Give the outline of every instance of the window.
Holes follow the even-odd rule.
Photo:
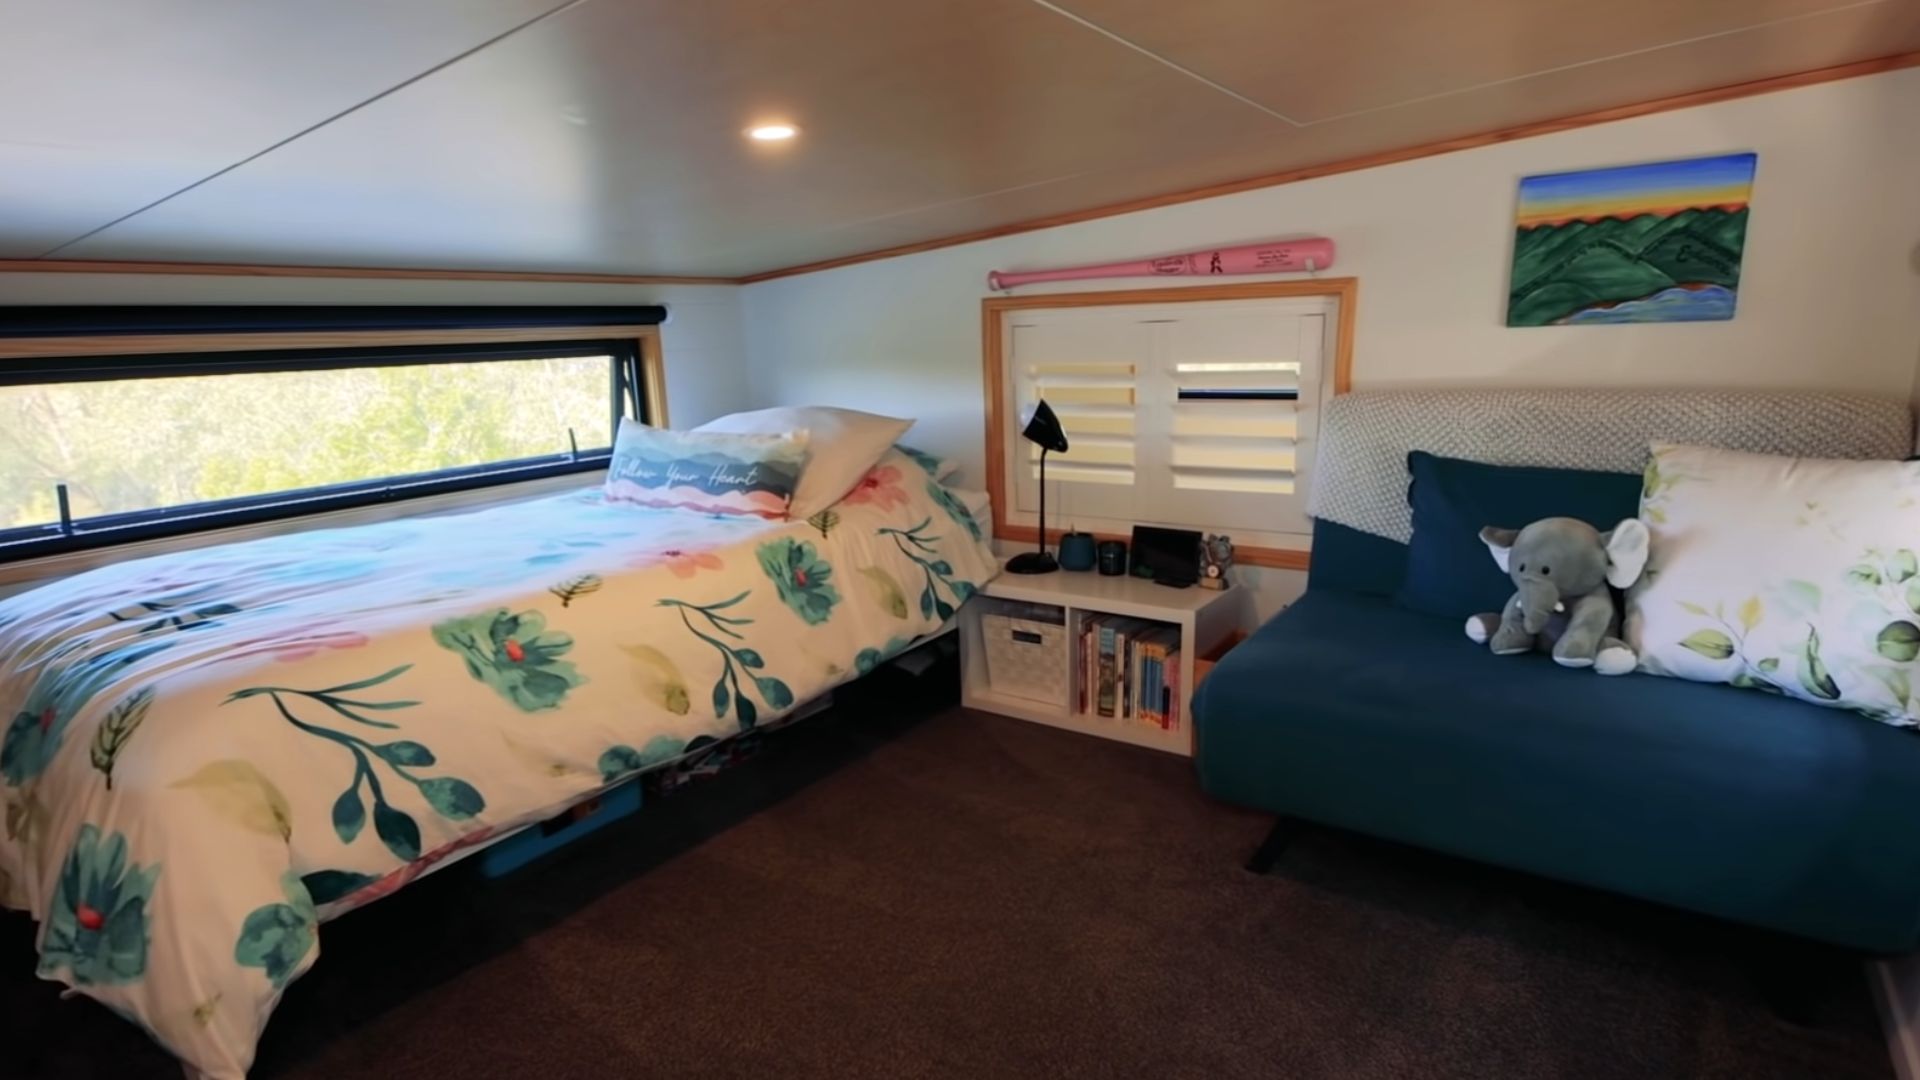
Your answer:
[[[651,326],[640,336],[584,338],[595,330],[556,332],[558,340],[460,345],[383,345],[0,359],[0,561],[205,529],[604,468],[621,416],[660,422]]]
[[[1304,509],[1320,400],[1346,386],[1342,365],[1354,284],[1345,279],[988,300],[988,377],[995,404],[988,437],[1000,443],[1000,467],[993,481],[997,536],[1030,541],[1037,523],[1039,448],[1021,438],[1012,417],[1043,397],[1058,414],[1071,442],[1067,453],[1048,456],[1049,529],[1069,527],[1124,537],[1138,523],[1233,534],[1242,562],[1301,567],[1311,528]]]

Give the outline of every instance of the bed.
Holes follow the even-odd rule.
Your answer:
[[[898,454],[830,512],[797,522],[643,509],[585,489],[456,515],[295,534],[150,558],[88,572],[0,602],[0,802],[0,901],[39,920],[40,971],[133,1020],[201,1075],[242,1077],[281,991],[316,960],[320,923],[710,741],[768,724],[938,629],[997,568],[965,499]]]

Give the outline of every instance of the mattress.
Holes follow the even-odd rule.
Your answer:
[[[583,490],[463,514],[295,534],[103,567],[0,602],[0,803],[0,901],[39,920],[39,971],[135,1020],[193,1069],[214,1077],[241,1077],[280,993],[316,960],[320,922],[396,889],[424,872],[706,742],[766,724],[937,630],[997,567],[965,499],[923,475],[898,471],[808,523],[642,509]]]

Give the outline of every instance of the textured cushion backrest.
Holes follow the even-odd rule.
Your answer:
[[[1352,392],[1325,404],[1309,504],[1312,515],[1403,543],[1412,536],[1412,515],[1407,499],[1407,454],[1413,450],[1481,462],[1634,473],[1644,470],[1650,442],[1674,442],[1803,457],[1858,459],[1907,457],[1915,444],[1912,413],[1904,401],[1828,393],[1655,390],[1394,390]]]
[[[850,492],[915,421],[820,405],[774,408],[726,415],[693,430],[697,432],[769,433],[807,431],[809,458],[789,509],[790,517],[807,518],[831,506]]]
[[[1641,475],[1529,466],[1504,466],[1440,457],[1418,450],[1409,455],[1407,467],[1413,481],[1408,493],[1413,515],[1413,535],[1408,550],[1404,585],[1395,598],[1400,606],[1430,614],[1462,618],[1478,613],[1500,611],[1515,589],[1507,574],[1500,569],[1478,534],[1487,525],[1517,529],[1545,517],[1573,517],[1604,531],[1638,514]]]
[[[1640,514],[1652,533],[1651,557],[1644,575],[1629,593],[1627,633],[1645,672],[1773,690],[1810,702],[1858,710],[1900,726],[1914,726],[1920,708],[1920,553],[1920,462],[1806,460],[1662,444],[1648,468]]]
[[[647,506],[778,519],[785,517],[806,460],[807,437],[804,432],[765,435],[681,432],[652,428],[629,419],[621,421],[605,485],[608,498]]]

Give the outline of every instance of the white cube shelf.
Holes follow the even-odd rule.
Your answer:
[[[1062,571],[1029,576],[1002,574],[959,610],[962,660],[962,704],[967,707],[1189,756],[1193,746],[1191,702],[1196,658],[1224,643],[1251,618],[1251,600],[1244,589],[1210,590],[1194,587],[1178,589],[1127,576],[1107,576],[1089,572]],[[989,677],[982,623],[994,600],[1056,606],[1064,610],[1069,643],[1077,642],[1085,617],[1111,615],[1144,619],[1176,626],[1180,635],[1180,727],[1171,731],[1145,725],[1134,718],[1105,717],[1078,711],[1072,690],[1064,694],[1065,707],[1054,707],[1028,696],[996,692]],[[1070,648],[1066,675],[1069,689],[1078,685],[1082,660],[1078,648]]]

